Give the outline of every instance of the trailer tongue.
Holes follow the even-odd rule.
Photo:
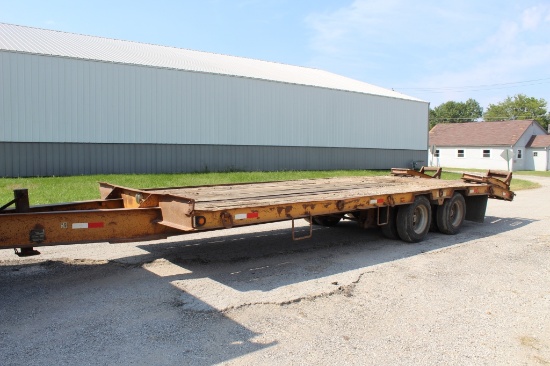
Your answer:
[[[27,190],[14,190],[14,199],[0,209],[0,248],[14,248],[18,255],[31,255],[38,254],[34,247],[66,244],[149,240],[198,231],[214,230],[287,220],[292,220],[292,235],[295,240],[311,237],[313,224],[333,226],[343,219],[356,221],[363,228],[380,227],[385,236],[410,242],[417,242],[424,239],[430,228],[449,234],[457,233],[464,220],[483,222],[488,198],[512,201],[515,194],[510,190],[511,173],[489,172],[484,176],[464,174],[461,180],[448,181],[437,179],[441,173],[440,169],[432,176],[427,174],[428,169],[422,168],[420,172],[404,169],[392,169],[392,176],[335,178],[172,188],[134,189],[100,182],[101,200],[30,206]],[[310,224],[309,235],[297,238],[294,231],[294,219],[305,218]]]

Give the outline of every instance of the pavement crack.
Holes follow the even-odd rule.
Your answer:
[[[347,285],[341,285],[330,291],[312,295],[306,295],[283,301],[261,301],[245,303],[233,306],[229,306],[221,310],[220,313],[224,313],[236,310],[239,310],[255,306],[286,306],[295,304],[306,301],[314,301],[323,298],[328,298],[333,296],[342,295],[346,297],[353,297],[356,286],[358,285],[366,274],[374,273],[374,271],[365,271],[367,272],[360,273],[356,280]]]

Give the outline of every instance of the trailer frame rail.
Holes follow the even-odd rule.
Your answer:
[[[292,239],[299,240],[312,237],[312,224],[331,225],[342,219],[355,220],[364,228],[388,225],[392,224],[391,208],[414,204],[417,196],[425,196],[433,207],[441,206],[458,192],[463,196],[467,206],[466,220],[483,221],[488,198],[512,201],[515,194],[509,189],[511,175],[491,172],[484,176],[466,173],[461,181],[440,181],[441,169],[437,169],[433,176],[426,174],[427,169],[422,168],[420,172],[408,169],[392,169],[392,177],[357,177],[347,179],[289,181],[175,188],[145,189],[135,189],[100,182],[101,200],[62,203],[51,205],[29,206],[28,190],[14,190],[14,199],[0,209],[0,248],[20,248],[19,255],[35,255],[34,247],[65,244],[151,240],[198,231],[215,230],[287,220],[292,220]],[[294,220],[304,218],[310,223],[309,235],[297,238]],[[7,208],[15,203],[15,208]]]

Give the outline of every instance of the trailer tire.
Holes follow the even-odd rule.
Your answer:
[[[397,214],[397,220],[396,225],[399,236],[404,242],[414,243],[422,241],[429,231],[432,217],[430,201],[424,196],[417,196],[412,204],[400,207]]]
[[[388,223],[380,226],[383,236],[389,239],[397,240],[399,239],[399,235],[397,229],[396,223],[397,219],[397,215],[398,207],[388,207],[389,211]]]
[[[436,205],[431,205],[432,215],[429,232],[439,232],[439,229],[437,225],[437,216],[438,206]]]
[[[444,202],[437,210],[436,220],[439,231],[445,234],[452,235],[458,233],[466,215],[466,205],[464,197],[459,193],[455,193],[452,197]]]
[[[331,227],[336,225],[340,222],[341,218],[342,217],[326,216],[315,216],[311,219],[313,219],[313,224],[327,227]]]

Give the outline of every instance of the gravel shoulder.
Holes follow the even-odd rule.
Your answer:
[[[447,365],[550,365],[550,177],[520,177],[541,183],[540,189],[520,191],[513,202],[490,200],[485,224],[467,222],[460,233],[452,237],[432,232],[424,242],[412,245],[385,239],[376,231],[360,229],[348,222],[333,228],[316,228],[312,240],[292,242],[288,222],[217,232],[194,234],[153,242],[113,244],[104,243],[41,248],[42,256],[18,259],[10,250],[0,251],[0,363],[4,365],[125,364],[248,365],[252,364]]]

